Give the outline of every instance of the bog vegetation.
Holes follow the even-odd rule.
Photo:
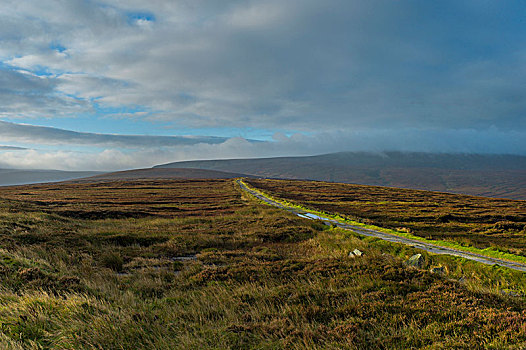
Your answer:
[[[526,257],[526,201],[489,198],[434,192],[371,186],[301,181],[267,180],[249,179],[248,183],[278,197],[307,207],[334,214],[367,224],[408,232],[421,237],[436,240],[446,240],[482,249],[489,248]]]
[[[40,185],[3,188],[0,192],[0,349],[265,349],[490,348],[515,348],[526,345],[526,303],[522,295],[525,285],[523,273],[448,257],[424,255],[426,263],[419,269],[406,266],[403,262],[416,252],[413,248],[361,237],[263,205],[243,193],[232,180],[180,180],[174,181],[138,181]],[[393,221],[394,214],[413,219],[403,221],[404,227],[424,235],[443,235],[453,227],[459,240],[476,235],[492,238],[483,242],[522,253],[521,227],[505,245],[503,236],[524,212],[521,201],[514,210],[505,202],[490,202],[484,215],[499,216],[496,222],[472,222],[473,211],[482,212],[472,197],[454,196],[454,204],[463,202],[467,211],[441,209],[453,205],[428,193],[402,210],[403,201],[386,199],[371,189],[350,195],[346,188],[324,189],[317,194],[314,185],[302,184],[306,198],[298,198],[299,189],[288,188],[289,184],[257,180],[253,184],[272,191],[282,191],[293,199],[315,204],[313,197],[320,195],[319,201],[339,205],[322,208],[343,212],[346,207],[356,209],[354,201],[383,203],[374,214],[367,210],[352,213],[357,218],[388,226],[398,226],[402,221]],[[435,221],[436,231],[415,213],[427,200],[430,204],[428,216],[449,214],[454,216]],[[348,256],[354,248],[364,252],[360,257]],[[443,273],[429,273],[429,268],[443,266]],[[323,193],[333,196],[342,190],[337,200],[329,200]],[[353,199],[347,207],[343,198]]]

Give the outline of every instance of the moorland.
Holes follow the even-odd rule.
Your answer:
[[[426,239],[450,241],[482,249],[489,248],[521,256],[526,257],[526,201],[490,198],[435,192],[372,186],[305,181],[267,180],[250,179],[246,181],[253,186],[278,197],[307,207],[341,216],[359,222],[409,233]]]
[[[511,199],[526,199],[526,157],[515,155],[426,153],[422,152],[391,152],[378,153],[364,152],[342,152],[313,156],[246,159],[206,160],[177,162],[160,165],[154,168],[195,168],[234,172],[268,178],[297,179],[384,186],[445,192]]]
[[[197,180],[140,180],[19,186],[0,188],[0,347],[7,349],[267,349],[514,348],[526,345],[526,302],[521,294],[525,289],[523,273],[449,257],[424,254],[425,264],[418,269],[403,263],[418,250],[364,237],[301,218],[263,204],[248,196],[231,179]],[[339,196],[336,205],[350,197],[349,207],[353,208],[358,196],[364,204],[377,201],[383,210],[400,205],[403,199],[389,200],[375,188],[363,187],[361,193],[349,194],[349,187],[323,189],[328,196]],[[297,183],[248,180],[255,186],[277,193],[277,188],[292,199],[316,204],[312,197],[318,184],[303,183],[306,198],[299,198]],[[427,215],[443,215],[454,202],[469,208],[478,204],[471,197],[460,196],[443,203],[430,192],[411,199],[411,208],[428,201],[436,204]],[[498,216],[511,205],[497,201],[487,203],[486,211]],[[362,220],[380,220],[380,215],[363,210]],[[416,226],[403,225],[419,234],[419,215],[411,214]],[[456,211],[454,218],[464,214],[469,222],[474,216],[472,211]],[[396,226],[388,209],[385,221],[373,222]],[[429,267],[444,266],[443,273],[429,273]],[[484,234],[491,236],[485,222],[477,223]],[[517,206],[515,216],[525,214],[520,202]],[[362,251],[362,256],[349,256],[353,248]],[[519,239],[508,248],[522,250]],[[445,224],[457,222],[448,217],[440,220]],[[507,216],[505,222],[522,223]],[[323,197],[318,201],[331,203],[330,198]],[[433,235],[433,229],[422,234]]]

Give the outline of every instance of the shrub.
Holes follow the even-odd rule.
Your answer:
[[[118,253],[112,252],[106,252],[102,255],[101,260],[101,262],[103,266],[111,269],[118,272],[122,271],[124,262],[122,257]]]

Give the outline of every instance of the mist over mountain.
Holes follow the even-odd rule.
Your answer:
[[[118,181],[142,179],[225,179],[229,179],[241,177],[251,177],[250,175],[213,170],[186,168],[149,168],[145,169],[138,169],[106,173],[78,180],[78,182],[105,181],[117,180]]]
[[[101,174],[101,172],[87,171],[70,171],[48,170],[36,170],[14,169],[0,169],[0,186],[17,185],[30,184],[34,183],[55,182],[76,179]]]
[[[453,154],[444,153],[394,152],[371,153],[363,152],[341,152],[322,155],[302,157],[279,157],[273,158],[190,161],[170,163],[157,166],[156,168],[194,168],[234,172],[272,178],[301,179],[386,186],[427,190],[516,199],[526,199],[526,157],[517,155]]]

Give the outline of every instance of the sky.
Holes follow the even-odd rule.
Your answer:
[[[0,9],[0,168],[28,168],[74,170],[118,170],[146,167],[179,160],[306,155],[343,151],[405,151],[526,154],[526,3],[522,1],[498,1],[286,0],[207,0],[3,0]]]

